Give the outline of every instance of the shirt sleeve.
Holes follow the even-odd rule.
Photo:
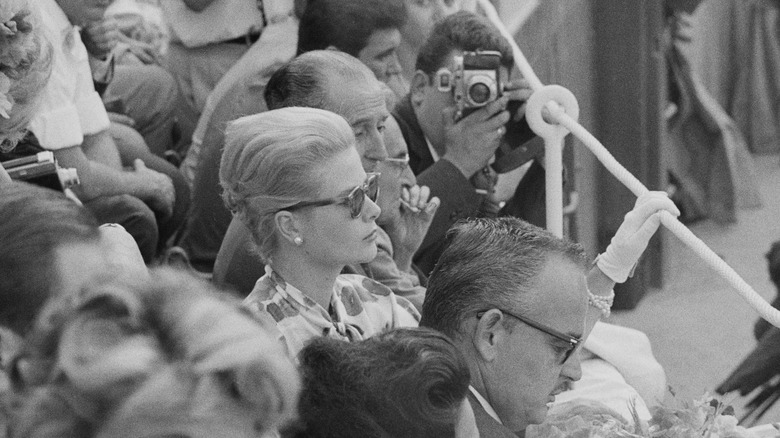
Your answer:
[[[94,135],[109,128],[109,120],[101,99],[94,88],[86,50],[78,35],[77,31],[73,28],[73,47],[67,52],[53,44],[55,51],[53,58],[51,77],[42,95],[39,110],[30,124],[30,128],[35,134],[44,148],[51,150],[62,149],[80,145],[83,141],[85,135]]]

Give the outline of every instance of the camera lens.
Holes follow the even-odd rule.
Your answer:
[[[492,94],[490,88],[484,83],[476,83],[469,88],[469,97],[473,103],[481,105],[487,103],[490,99]]]

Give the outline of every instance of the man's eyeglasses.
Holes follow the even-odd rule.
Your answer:
[[[402,170],[409,166],[410,159],[408,154],[406,154],[401,157],[389,157],[382,160],[380,161],[384,162],[388,162],[396,164]]]
[[[521,321],[526,324],[536,329],[564,342],[568,343],[568,347],[561,363],[565,363],[577,349],[583,341],[581,338],[577,338],[554,329],[546,325],[532,320],[526,317],[519,315],[501,309],[497,309],[502,312]],[[477,318],[481,318],[489,309],[487,310],[479,311],[476,315]]]
[[[366,181],[361,185],[357,186],[346,196],[317,200],[299,202],[282,210],[292,210],[305,207],[318,206],[323,206],[337,204],[345,204],[349,207],[351,216],[354,219],[360,218],[362,212],[366,196],[373,202],[376,202],[378,196],[379,188],[378,184],[380,173],[368,173]]]

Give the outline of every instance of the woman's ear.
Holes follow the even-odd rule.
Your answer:
[[[304,238],[301,234],[299,224],[297,219],[293,213],[285,210],[283,210],[276,213],[274,217],[275,225],[281,238],[286,240],[294,244],[296,238]]]
[[[421,70],[417,70],[414,74],[411,83],[410,87],[411,99],[413,106],[418,107],[422,103],[425,98],[426,90],[430,83],[428,75]]]

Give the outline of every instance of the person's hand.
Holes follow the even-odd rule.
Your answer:
[[[162,65],[161,57],[155,46],[149,43],[129,38],[121,34],[121,40],[117,45],[115,51],[115,56],[118,63],[153,65]]]
[[[110,53],[121,39],[117,21],[112,17],[107,16],[103,20],[91,23],[85,26],[82,33],[82,40],[89,54],[98,59],[106,59]]]
[[[166,175],[146,167],[144,163],[141,159],[134,160],[134,169],[135,173],[140,179],[146,183],[147,189],[139,198],[148,203],[153,210],[161,215],[163,219],[170,218],[173,212],[173,208],[175,200],[175,191],[172,180]]]
[[[448,107],[443,112],[443,117],[446,152],[442,158],[446,159],[458,168],[465,177],[469,178],[475,173],[488,164],[490,159],[495,153],[506,130],[505,126],[511,116],[506,109],[508,98],[504,96],[455,122],[456,107]]]
[[[394,256],[398,265],[401,270],[406,270],[410,267],[412,258],[422,242],[440,204],[439,197],[430,197],[430,189],[426,186],[411,186],[402,188],[400,213],[392,223],[385,226],[386,231],[390,237],[393,246]]]
[[[115,123],[122,124],[131,128],[135,127],[135,120],[128,116],[127,115],[114,112],[107,112],[108,117],[111,123]]]
[[[402,243],[414,251],[416,251],[423,239],[440,204],[439,198],[434,196],[430,199],[430,189],[426,186],[413,185],[415,186],[402,188],[401,201],[401,220],[406,231],[406,235]]]
[[[662,211],[667,211],[676,217],[680,215],[679,210],[665,192],[651,191],[639,197],[633,209],[625,216],[624,220],[604,253],[597,258],[597,266],[605,275],[617,283],[621,283],[626,280],[654,234],[660,225],[660,215]]]
[[[514,114],[510,114],[513,122],[519,122],[525,115],[526,103],[529,98],[533,94],[533,90],[527,80],[523,79],[519,79],[508,82],[504,86],[504,96],[511,102],[519,102],[520,105]]]

